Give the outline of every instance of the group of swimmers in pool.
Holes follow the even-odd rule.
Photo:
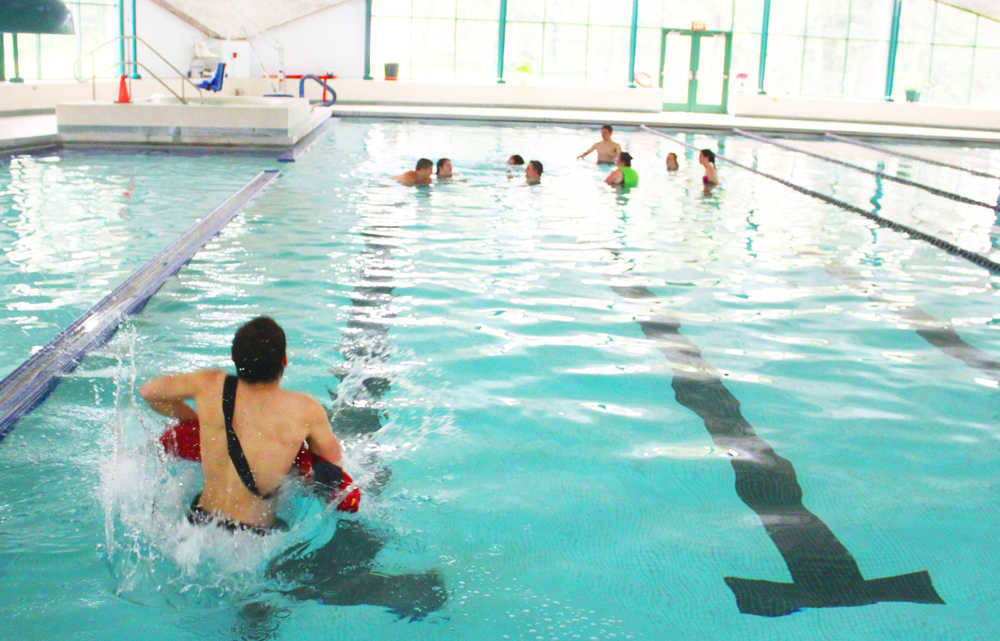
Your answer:
[[[638,173],[632,166],[633,157],[611,138],[613,130],[612,125],[603,125],[601,129],[601,139],[576,158],[581,159],[596,151],[598,164],[613,164],[617,167],[603,180],[608,185],[624,187],[634,187],[638,185]],[[414,169],[394,177],[396,181],[408,186],[431,184],[433,175],[438,180],[450,179],[454,177],[452,164],[450,158],[442,158],[437,161],[436,172],[434,163],[430,159],[421,158]],[[707,192],[720,183],[715,165],[715,153],[709,149],[702,149],[699,154],[699,162],[705,169],[702,181]],[[522,156],[514,154],[507,159],[507,166],[525,166],[524,176],[528,184],[539,184],[544,165],[538,160],[531,160],[526,165]],[[666,171],[671,172],[679,170],[678,156],[672,152],[666,157]],[[508,178],[513,177],[513,173],[509,171]]]

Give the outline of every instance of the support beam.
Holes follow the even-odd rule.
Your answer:
[[[505,83],[504,76],[505,37],[506,32],[507,0],[500,0],[500,8],[498,24],[498,51],[497,74],[497,82],[501,84]]]
[[[764,89],[764,82],[766,66],[767,44],[768,40],[771,0],[764,0],[763,16],[761,34],[761,45],[758,76],[758,94],[763,95],[766,93]]]
[[[631,21],[630,40],[629,71],[628,78],[629,82],[628,86],[634,89],[637,85],[635,81],[635,64],[637,40],[638,18],[638,0],[633,0],[632,23]]]
[[[125,75],[126,73],[125,59],[126,51],[126,47],[124,38],[125,32],[125,17],[124,0],[118,0],[119,20],[119,57],[120,75]]]
[[[134,63],[138,62],[137,57],[137,25],[136,0],[132,0],[131,5],[131,29],[133,38],[132,41],[132,62]],[[133,63],[131,77],[133,79],[137,79],[141,78],[138,72],[138,65],[134,64]]]
[[[4,44],[4,33],[0,31],[0,82],[6,81],[5,72],[5,67]]]
[[[364,54],[364,69],[363,80],[372,80],[371,69],[371,36],[372,14],[372,0],[365,0],[365,31]]]
[[[900,28],[902,0],[894,0],[893,10],[889,42],[889,48],[887,66],[885,92],[885,100],[890,102],[893,101],[893,87]]]
[[[22,83],[25,81],[20,77],[19,68],[19,57],[17,33],[12,33],[12,46],[14,71],[14,75],[10,79],[10,83]]]

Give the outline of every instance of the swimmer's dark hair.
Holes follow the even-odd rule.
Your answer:
[[[630,153],[624,152],[619,152],[619,156],[622,161],[623,165],[627,167],[631,167],[632,157]]]
[[[438,160],[436,164],[436,170],[439,174],[445,162],[449,162],[451,160],[448,158],[444,157],[439,159]]]
[[[531,160],[528,164],[537,172],[540,177],[543,172],[543,166],[541,162],[537,160]]]
[[[279,378],[285,366],[286,342],[285,334],[281,327],[270,317],[260,316],[246,323],[238,329],[233,340],[231,354],[239,378],[247,383],[272,382]]]
[[[419,171],[425,169],[433,169],[434,165],[433,161],[426,158],[422,158],[417,161],[416,166],[416,170]]]
[[[525,161],[524,161],[523,157],[518,154],[513,154],[515,155],[510,156],[509,160],[512,160],[514,165],[523,165]]]
[[[606,130],[610,133],[612,133],[613,129],[612,125],[608,124],[606,124],[601,127],[602,130]]]
[[[710,163],[714,165],[716,159],[715,154],[712,150],[708,149],[702,149],[700,153],[705,156],[705,157]]]

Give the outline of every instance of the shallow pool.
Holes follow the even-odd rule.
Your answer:
[[[636,159],[640,187],[622,193],[600,183],[608,170],[575,159],[598,135],[580,128],[340,121],[150,300],[145,309],[96,351],[0,444],[0,632],[25,638],[440,639],[993,639],[1000,630],[994,535],[998,519],[1000,279],[971,263],[721,162],[722,187],[705,196],[696,159],[672,142],[635,130],[615,134]],[[327,406],[364,495],[360,513],[342,517],[289,483],[279,510],[293,528],[265,539],[191,527],[182,514],[201,484],[195,465],[165,459],[154,443],[165,424],[137,400],[136,384],[160,372],[226,366],[231,335],[240,323],[261,312],[275,316],[289,335],[287,387],[311,393]],[[866,208],[997,259],[995,215],[737,137],[677,136]],[[460,179],[426,188],[405,188],[387,180],[422,157],[451,156]],[[188,224],[215,204],[193,211],[169,180],[174,165],[127,157]],[[221,159],[198,170],[222,198],[270,163],[244,160],[245,175]],[[528,186],[501,163],[512,152],[546,163],[541,185]],[[90,211],[69,209],[59,220],[78,244],[98,227]],[[11,369],[49,337],[10,338],[21,354],[6,354]],[[123,264],[138,265],[148,254],[115,241]],[[668,176],[661,165],[668,150],[681,154],[681,172]],[[111,287],[129,271],[92,269]],[[10,316],[24,300],[12,289],[3,298]],[[150,217],[165,245],[173,231],[156,215]],[[8,247],[27,232],[10,223]],[[55,334],[66,319],[45,317]]]

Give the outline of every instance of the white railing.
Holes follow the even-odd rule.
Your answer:
[[[108,40],[92,50],[85,57],[90,56],[91,69],[92,99],[96,101],[96,80],[99,74],[103,74],[110,69],[118,66],[129,67],[133,70],[140,68],[156,80],[183,103],[187,105],[186,92],[186,87],[190,86],[197,92],[198,96],[202,97],[202,90],[190,80],[187,76],[147,42],[140,37],[129,35],[122,35]],[[100,72],[96,71],[96,53],[113,43],[128,41],[133,40],[143,45],[161,61],[177,74],[177,78],[181,81],[181,90],[180,94],[146,66],[134,60],[124,60],[101,70]],[[74,75],[81,81],[80,72],[82,58],[75,64]]]

